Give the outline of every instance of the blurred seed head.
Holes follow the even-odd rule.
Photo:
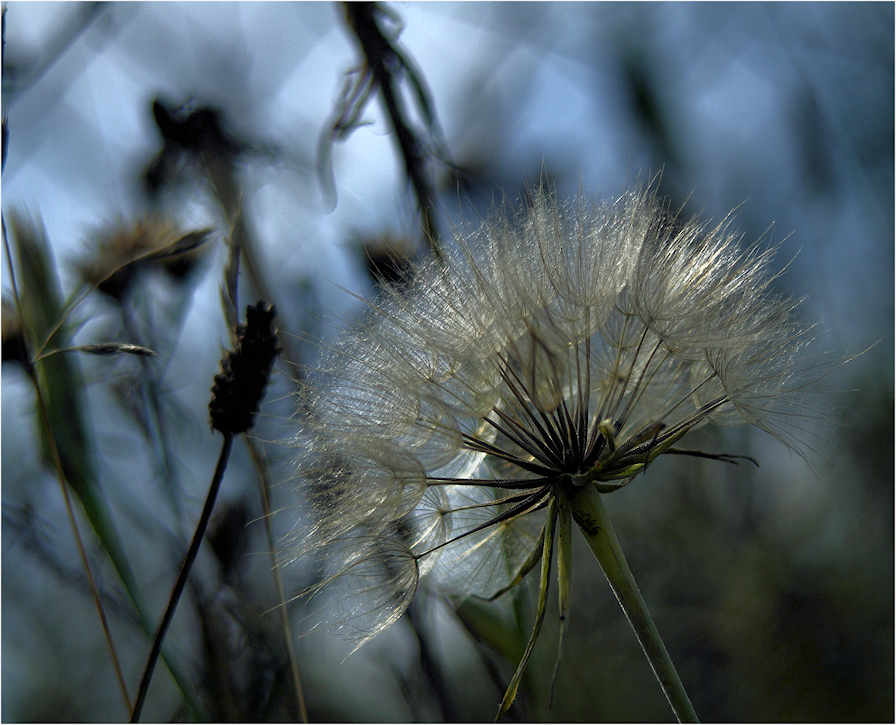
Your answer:
[[[408,240],[385,235],[381,237],[364,240],[360,243],[366,270],[371,279],[378,287],[399,284],[405,282],[413,272],[413,260],[416,255],[413,243]]]
[[[2,362],[11,362],[20,364],[27,371],[30,367],[27,352],[27,347],[19,316],[11,303],[4,299],[2,303]]]
[[[92,236],[91,250],[79,266],[82,275],[85,280],[118,302],[122,301],[141,274],[151,268],[161,269],[176,280],[184,280],[200,263],[207,251],[204,244],[210,237],[210,229],[184,232],[172,221],[156,215],[150,215],[132,222],[121,221],[97,230]]]
[[[241,574],[246,565],[249,552],[249,538],[250,508],[247,500],[238,499],[220,506],[210,524],[206,537],[220,566],[222,580],[229,585],[238,581]]]

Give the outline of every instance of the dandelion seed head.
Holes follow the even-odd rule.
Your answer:
[[[528,210],[516,216],[497,215],[474,231],[458,230],[440,259],[420,266],[407,284],[387,290],[356,329],[327,353],[304,394],[305,425],[301,477],[316,521],[296,545],[322,555],[330,573],[366,582],[352,599],[351,628],[362,641],[393,622],[425,574],[462,593],[489,597],[513,582],[540,541],[545,506],[565,486],[595,485],[602,493],[622,487],[694,427],[752,423],[802,453],[789,424],[806,388],[799,355],[809,333],[796,322],[797,303],[772,293],[769,266],[775,249],[756,244],[743,249],[727,218],[717,226],[680,219],[650,191],[630,191],[611,204],[561,203],[549,189],[535,191]]]

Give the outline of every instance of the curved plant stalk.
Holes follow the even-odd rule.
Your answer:
[[[699,722],[696,714],[638,588],[621,549],[599,493],[591,484],[569,492],[572,515],[601,566],[646,655],[651,666],[679,722]]]
[[[248,445],[250,456],[258,472],[259,487],[266,535],[272,562],[272,571],[278,602],[278,608],[284,635],[284,639],[290,664],[290,670],[297,701],[300,721],[305,724],[309,721],[299,673],[292,632],[289,620],[284,589],[271,524],[271,514],[269,494],[270,487],[266,463],[254,440],[250,435],[244,438]]]
[[[66,483],[62,458],[53,428],[50,415],[34,365],[34,360],[26,349],[27,370],[28,376],[34,388],[37,405],[48,451],[52,459],[80,558],[97,608],[105,638],[108,644],[116,677],[123,695],[126,708],[130,711],[131,704],[124,677],[107,619],[84,547]],[[4,220],[3,227],[4,248],[10,275],[16,309],[20,323],[24,329],[25,322],[9,243]],[[32,260],[38,273],[46,271],[47,266],[39,264],[45,259],[39,254]],[[16,233],[20,258],[22,254],[20,233]],[[30,285],[34,280],[29,279],[25,282]],[[27,346],[27,342],[22,343]]]
[[[105,638],[108,644],[114,670],[128,711],[131,707],[130,699],[122,670],[108,622],[86,553],[80,533],[62,467],[62,462],[51,424],[49,414],[39,384],[32,368],[28,372],[34,387],[38,411],[47,437],[48,446],[53,462],[80,559],[83,567],[97,608]]]
[[[96,604],[102,627],[111,654],[113,667],[122,692],[127,710],[131,710],[131,703],[127,688],[108,622],[92,572],[78,527],[62,468],[62,463],[44,400],[35,376],[30,375],[34,386],[40,416],[48,438],[50,450],[54,460],[54,464],[60,487],[82,565],[86,574],[91,592]]]
[[[225,274],[225,288],[222,295],[224,302],[223,308],[229,325],[234,325],[237,321],[234,316],[238,314],[239,307],[236,295],[240,256],[245,262],[248,275],[260,298],[276,302],[277,296],[265,273],[258,252],[258,245],[246,221],[239,187],[232,166],[227,160],[206,153],[203,157],[206,172],[214,190],[214,194],[230,225],[228,244],[230,257]],[[299,351],[292,337],[284,335],[281,344],[284,348],[283,358],[289,366],[292,380],[301,380],[304,375]]]
[[[192,540],[179,574],[171,593],[168,604],[153,640],[153,644],[146,664],[130,719],[131,723],[139,720],[156,662],[160,654],[164,638],[173,616],[203,539],[209,522],[219,488],[222,481],[232,447],[233,438],[232,434],[225,434],[222,449],[204,506]]]

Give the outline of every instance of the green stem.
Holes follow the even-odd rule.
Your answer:
[[[679,722],[698,722],[696,714],[648,610],[626,561],[599,493],[591,484],[568,491],[568,495],[573,517],[602,568],[645,653],[652,668]]]

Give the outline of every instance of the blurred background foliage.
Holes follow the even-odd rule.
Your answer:
[[[327,3],[10,3],[4,7],[3,108],[3,206],[5,230],[19,255],[3,263],[2,475],[2,720],[121,721],[127,713],[69,523],[23,354],[106,341],[146,346],[157,356],[59,354],[37,363],[86,551],[132,699],[158,620],[201,506],[220,445],[206,424],[209,391],[237,311],[262,296],[277,306],[285,351],[251,442],[236,444],[207,541],[168,637],[168,655],[182,685],[158,667],[144,719],[294,720],[300,717],[269,551],[305,515],[290,472],[294,381],[380,284],[433,250],[426,234],[476,222],[496,203],[518,206],[526,188],[547,177],[563,195],[612,196],[662,170],[660,190],[687,211],[720,220],[733,208],[747,241],[765,235],[779,247],[780,289],[800,299],[830,361],[871,349],[826,377],[822,420],[804,419],[811,466],[764,435],[745,428],[698,431],[690,446],[754,456],[761,468],[697,460],[658,461],[644,477],[606,500],[621,542],[699,715],[706,721],[892,721],[894,717],[893,345],[894,9],[890,3],[416,3],[345,7]],[[534,609],[531,590],[486,606],[425,586],[407,617],[345,661],[339,639],[315,629],[315,606],[294,600],[287,607],[308,718],[337,721],[490,720],[526,640]],[[551,707],[548,703],[556,637],[555,603],[510,720],[663,721],[672,715],[596,563],[582,545],[575,568],[570,633]],[[288,597],[314,581],[314,563],[299,561],[281,570]],[[13,270],[23,308],[14,305]]]

